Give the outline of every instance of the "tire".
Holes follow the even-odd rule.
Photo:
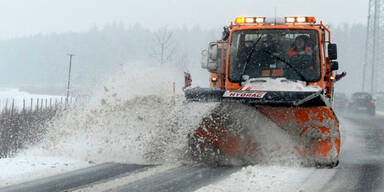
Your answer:
[[[337,167],[339,164],[339,160],[335,161],[337,162],[327,163],[317,163],[316,162],[315,167],[320,169],[322,168],[326,168],[331,169]]]

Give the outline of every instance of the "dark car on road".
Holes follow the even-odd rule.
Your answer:
[[[375,115],[376,111],[375,101],[371,94],[366,92],[357,92],[352,95],[350,100],[349,101],[349,108],[351,111],[352,112],[362,112],[362,111],[366,112],[370,115]]]
[[[348,105],[348,99],[346,94],[345,93],[337,92],[336,94],[335,92],[334,101],[334,108],[337,110],[344,111],[345,109]]]

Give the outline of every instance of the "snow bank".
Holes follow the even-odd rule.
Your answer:
[[[54,175],[65,172],[71,170],[79,169],[84,167],[89,166],[88,163],[81,161],[75,161],[75,160],[62,157],[48,157],[30,156],[20,155],[14,158],[0,159],[0,167],[1,171],[0,176],[0,187],[28,181],[38,178],[46,177]]]
[[[267,167],[263,166],[247,166],[249,167],[242,168],[242,170],[231,175],[227,178],[220,181],[214,184],[209,185],[198,190],[195,192],[236,192],[240,191],[245,192],[267,192],[272,191],[277,192],[296,191],[303,184],[306,179],[315,169],[312,169],[296,167],[270,166]]]

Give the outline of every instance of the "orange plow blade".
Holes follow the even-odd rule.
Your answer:
[[[339,156],[340,150],[340,137],[339,124],[333,110],[328,107],[298,107],[294,108],[290,107],[258,107],[257,109],[284,130],[294,137],[297,137],[300,142],[301,146],[296,146],[295,149],[302,157],[307,158],[319,163],[329,163],[336,162]]]
[[[257,106],[235,103],[220,103],[211,113],[210,115],[204,118],[199,127],[190,137],[190,145],[195,154],[199,154],[203,153],[206,159],[208,150],[210,154],[216,154],[215,160],[221,160],[231,158],[235,158],[243,160],[248,163],[253,163],[255,159],[259,159],[261,155],[266,155],[274,149],[292,151],[304,162],[313,165],[328,165],[333,166],[337,165],[340,149],[340,135],[338,121],[332,109],[328,107],[279,107]],[[293,140],[292,144],[285,144],[284,140]],[[277,132],[287,138],[278,138],[281,136],[275,136]]]

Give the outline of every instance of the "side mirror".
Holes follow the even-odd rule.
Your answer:
[[[208,62],[207,69],[209,72],[213,73],[217,73],[217,66],[218,66],[216,62]]]
[[[334,71],[339,69],[339,63],[336,61],[332,61],[331,64],[330,69],[331,67],[331,71]]]
[[[330,43],[329,45],[328,43],[328,58],[331,60],[336,60],[337,58],[337,45],[335,44]]]
[[[216,61],[218,58],[218,45],[213,43],[212,42],[209,46],[209,51],[208,49],[209,54],[209,58],[214,61]]]
[[[207,69],[208,67],[208,50],[205,49],[201,51],[201,66],[203,69]]]

